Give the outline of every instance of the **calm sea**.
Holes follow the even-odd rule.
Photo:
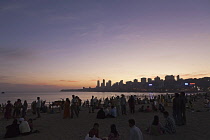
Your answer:
[[[36,100],[37,97],[40,97],[42,101],[43,100],[46,100],[46,102],[50,102],[60,100],[67,98],[71,99],[73,94],[74,95],[79,96],[83,101],[89,99],[91,99],[92,95],[98,98],[98,99],[103,98],[114,96],[117,96],[123,94],[128,95],[151,96],[162,94],[167,94],[165,93],[147,93],[149,92],[141,93],[123,92],[27,92],[23,93],[7,92],[8,93],[0,94],[0,103],[6,103],[9,99],[13,104],[17,99],[21,99],[22,101],[27,100],[28,103],[32,103],[31,102]]]

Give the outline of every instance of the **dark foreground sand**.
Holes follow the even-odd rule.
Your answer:
[[[159,115],[161,123],[164,124],[164,119],[162,114],[158,112],[145,113],[141,113],[137,112],[133,115],[134,114],[129,114],[125,116],[120,116],[114,119],[112,118],[103,119],[103,120],[96,119],[96,113],[89,114],[87,108],[82,108],[79,118],[67,119],[62,119],[62,113],[51,114],[43,113],[41,118],[34,120],[34,129],[41,131],[38,133],[32,134],[28,136],[21,136],[14,138],[9,138],[12,140],[84,140],[84,139],[88,132],[92,127],[95,122],[99,123],[100,137],[107,137],[110,131],[110,125],[114,123],[117,127],[121,138],[121,140],[128,140],[129,132],[128,119],[133,118],[136,120],[137,125],[142,131],[144,136],[144,140],[210,140],[210,112],[205,111],[208,110],[203,107],[202,98],[199,102],[194,102],[195,110],[200,110],[203,112],[192,112],[189,110],[187,110],[187,125],[177,127],[177,133],[173,135],[167,134],[159,136],[151,136],[145,133],[144,131],[152,120],[154,115]],[[5,128],[7,125],[12,123],[12,120],[6,121],[3,117],[0,121],[0,139],[3,139],[3,135],[5,134]],[[171,106],[165,108],[167,109],[171,115],[172,111]],[[29,112],[28,118],[34,118],[37,116],[30,115]],[[140,106],[137,106],[136,109],[137,110]]]

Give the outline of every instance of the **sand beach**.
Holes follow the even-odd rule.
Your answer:
[[[74,117],[73,119],[62,119],[63,112],[58,111],[53,114],[45,113],[41,113],[41,118],[37,118],[33,123],[34,123],[34,129],[40,131],[40,133],[36,133],[26,136],[20,136],[13,138],[8,139],[15,140],[60,140],[84,140],[89,131],[92,127],[95,122],[99,123],[99,137],[107,137],[110,132],[110,124],[116,124],[118,130],[120,135],[120,140],[128,140],[129,134],[129,130],[128,121],[131,117],[136,120],[136,125],[140,128],[143,133],[144,140],[210,140],[210,134],[209,132],[210,128],[210,111],[206,108],[204,108],[203,102],[204,98],[202,97],[196,102],[192,102],[195,110],[194,112],[188,109],[187,109],[186,113],[187,119],[187,124],[183,126],[176,126],[177,134],[166,134],[158,136],[153,136],[146,134],[145,130],[153,119],[153,115],[158,115],[162,124],[164,124],[164,118],[162,112],[154,112],[146,113],[138,112],[137,109],[140,108],[140,104],[136,106],[136,113],[132,114],[128,113],[127,115],[120,116],[116,118],[96,119],[96,113],[89,113],[88,108],[82,108],[79,115],[79,118]],[[2,139],[6,131],[5,127],[12,123],[12,119],[6,121],[1,114],[0,125],[0,139]],[[169,106],[165,107],[168,112],[169,110],[170,116],[172,113],[172,106],[170,103]],[[27,118],[36,118],[30,111],[27,114]]]

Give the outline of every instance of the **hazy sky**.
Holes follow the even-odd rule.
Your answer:
[[[111,80],[114,82],[121,80],[127,81],[144,77],[154,77],[158,75],[162,78],[167,74],[179,75],[183,78],[210,76],[210,0],[176,0],[172,1],[162,0],[64,0],[60,1],[56,0],[0,0],[0,90],[55,90],[63,88],[78,88],[91,86],[93,88],[96,84],[96,80],[101,79]]]

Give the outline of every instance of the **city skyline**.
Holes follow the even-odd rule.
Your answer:
[[[210,19],[210,1],[206,0],[198,1],[166,1],[162,0],[150,1],[113,1],[109,0],[103,1],[94,0],[88,1],[74,1],[70,0],[56,1],[30,1],[25,0],[21,1],[0,1],[0,36],[1,40],[0,45],[0,91],[52,91],[67,88],[77,89],[83,87],[94,87],[97,80],[110,79],[114,83],[122,79],[128,81],[137,77],[149,77],[153,78],[158,75],[162,78],[165,75],[180,75],[183,79],[191,78],[210,77]]]
[[[165,75],[165,79],[161,79],[158,75],[154,79],[150,78],[143,77],[136,79],[131,80],[133,81],[127,81],[121,80],[114,83],[113,84],[111,80],[102,79],[102,81],[98,80],[96,82],[96,86],[94,87],[85,87],[77,89],[62,89],[59,91],[64,92],[181,92],[179,91],[188,92],[206,92],[210,91],[210,77],[194,78],[183,79],[180,75],[175,75],[177,76],[171,75]]]
[[[127,81],[122,80],[122,79],[114,83],[111,82],[113,81],[109,79],[109,81],[108,79],[106,83],[106,79],[101,79],[103,82],[102,81],[100,85],[100,80],[97,80],[96,83],[96,87],[95,85],[96,89],[98,87],[104,87],[108,86],[106,85],[111,86],[117,83],[120,84],[118,83],[126,84],[126,82],[131,82],[136,83],[134,82],[138,83],[136,82],[141,83],[151,83],[155,81],[163,81],[172,80],[176,81],[183,80],[189,80],[193,79],[193,80],[197,79],[196,80],[204,78],[206,78],[210,79],[210,77],[204,77],[194,78],[196,77],[186,78],[187,79],[180,77],[180,75],[165,75],[164,79],[158,76],[157,76],[153,78],[149,77],[145,77],[137,78]]]

